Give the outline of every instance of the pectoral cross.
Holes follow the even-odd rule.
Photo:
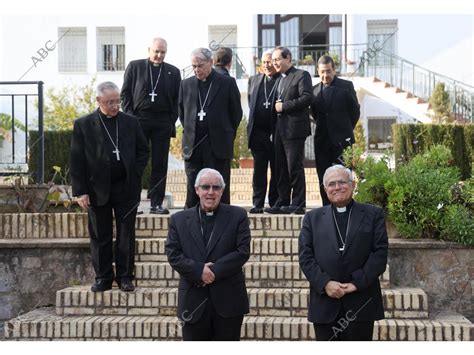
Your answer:
[[[120,161],[120,152],[117,147],[116,149],[112,151],[112,152],[116,154],[116,157],[117,161]]]
[[[199,121],[203,121],[204,117],[205,115],[206,117],[206,113],[202,108],[198,114],[199,118]]]
[[[267,110],[270,105],[271,105],[270,102],[266,101],[265,102],[263,105],[264,105]]]
[[[148,95],[151,96],[151,102],[152,102],[156,101],[154,99],[154,97],[158,95],[153,91]]]

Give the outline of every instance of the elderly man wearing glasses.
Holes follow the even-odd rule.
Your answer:
[[[205,168],[198,173],[195,183],[195,189],[200,201],[196,207],[181,211],[171,216],[168,237],[166,244],[166,251],[169,263],[180,275],[178,295],[178,317],[183,323],[183,340],[240,340],[240,332],[244,314],[249,313],[249,305],[244,276],[242,268],[250,256],[250,235],[249,222],[246,211],[240,207],[220,203],[225,186],[223,177],[217,170]]]
[[[97,280],[91,290],[97,292],[109,290],[115,278],[122,291],[133,291],[135,234],[135,219],[141,191],[141,177],[148,158],[148,145],[137,120],[134,116],[120,112],[120,103],[119,88],[113,82],[103,82],[97,86],[97,97],[98,109],[92,113],[77,119],[74,124],[71,146],[70,170],[73,195],[77,197],[78,204],[88,212],[88,224],[91,241],[91,256]],[[115,218],[117,235],[114,252],[113,249],[113,214]],[[115,277],[113,267],[113,257],[115,253]]]
[[[378,207],[353,201],[352,197],[355,186],[350,170],[341,165],[335,165],[325,170],[323,182],[330,204],[313,210],[306,214],[299,238],[299,260],[300,266],[310,285],[310,302],[308,318],[314,325],[317,340],[334,340],[365,341],[372,340],[374,321],[385,318],[379,278],[386,268],[388,249],[388,243],[383,210]]]

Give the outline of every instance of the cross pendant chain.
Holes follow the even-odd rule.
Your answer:
[[[266,75],[265,77],[264,84],[263,82],[264,87],[265,103],[263,104],[265,107],[265,109],[269,109],[267,108],[271,105],[269,101],[269,100],[275,88],[276,84],[276,82],[273,86],[269,94],[267,96],[267,85],[268,79]]]
[[[211,82],[205,98],[204,103],[202,102],[201,95],[199,88],[198,89],[198,93],[200,108],[201,108],[198,114],[199,118],[199,121],[203,121],[205,116],[206,116],[206,112],[204,110],[204,106],[205,108],[209,95],[210,91],[212,87],[212,82]]]
[[[118,148],[119,141],[118,122],[118,117],[115,119],[116,123],[116,144],[113,140],[104,122],[100,113],[99,114],[99,118],[112,144],[115,149],[115,150],[111,151],[116,155],[116,160],[119,161],[120,161],[120,152]]]
[[[155,96],[157,96],[157,94],[155,92],[158,83],[160,78],[163,65],[162,63],[160,66],[160,70],[156,81],[153,85],[153,79],[151,65],[149,67],[150,80],[151,88],[151,93],[148,95],[151,96],[151,102],[155,102]]]

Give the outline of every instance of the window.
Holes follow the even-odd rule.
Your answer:
[[[367,23],[368,45],[369,49],[373,47],[375,42],[375,47],[382,47],[383,51],[394,54],[397,54],[397,31],[398,25],[397,20],[368,20]],[[378,65],[391,65],[391,61],[388,56],[384,56],[380,53],[381,54],[377,55],[373,64]]]
[[[367,117],[368,121],[368,136],[369,150],[380,150],[388,148],[392,146],[392,133],[391,126],[396,123],[396,117]]]
[[[84,27],[60,27],[58,30],[58,68],[59,72],[87,72],[87,29]]]
[[[261,15],[262,17],[262,24],[265,25],[271,25],[275,24],[275,15]]]
[[[125,27],[98,27],[96,31],[97,41],[97,71],[123,71],[125,68]]]
[[[264,51],[275,47],[275,30],[273,29],[262,29],[262,48]]]

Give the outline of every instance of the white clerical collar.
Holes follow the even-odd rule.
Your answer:
[[[336,207],[336,209],[338,213],[342,213],[346,212],[347,208],[346,206],[342,207]]]
[[[282,78],[284,78],[288,75],[286,73],[281,73]]]

